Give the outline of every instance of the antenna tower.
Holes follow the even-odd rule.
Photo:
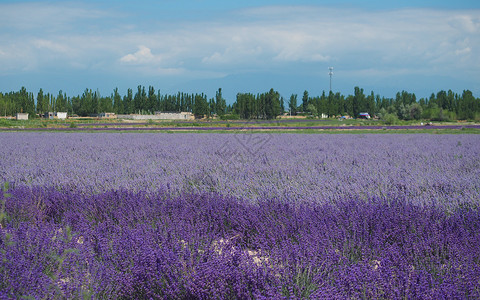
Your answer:
[[[333,70],[334,68],[332,67],[327,68],[329,69],[329,73],[328,73],[330,77],[330,93],[332,90],[332,80]]]

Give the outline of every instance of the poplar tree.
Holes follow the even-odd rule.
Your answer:
[[[297,94],[292,94],[290,97],[289,102],[288,104],[291,115],[296,115],[297,109]]]
[[[222,116],[225,114],[226,106],[226,101],[222,96],[222,90],[220,87],[216,93],[215,102],[215,109],[216,113],[218,116]]]
[[[44,102],[44,98],[43,91],[40,87],[40,89],[37,95],[37,102],[36,110],[38,114],[43,114],[45,113]]]

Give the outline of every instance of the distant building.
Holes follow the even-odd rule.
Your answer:
[[[141,115],[137,114],[123,115],[117,115],[118,120],[119,119],[141,120],[191,120],[195,119],[195,116],[190,112],[155,112],[155,114],[153,115]]]
[[[106,112],[98,114],[98,117],[101,118],[113,119],[117,118],[116,114],[112,112]]]
[[[370,113],[362,112],[364,113],[359,113],[359,118],[362,119],[369,119],[371,118],[369,114]]]
[[[193,119],[195,118],[192,112],[179,112],[181,113],[175,112],[155,112],[155,115],[159,117],[161,119],[173,119],[188,120]]]
[[[44,117],[46,119],[56,119],[54,118],[61,119],[67,119],[67,112],[45,112]]]
[[[16,119],[19,120],[28,120],[29,114],[27,113],[17,113],[16,115]]]

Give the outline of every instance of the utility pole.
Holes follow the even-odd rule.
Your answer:
[[[333,70],[334,68],[332,67],[327,68],[329,69],[329,73],[328,73],[330,77],[330,93],[332,90],[332,80]]]

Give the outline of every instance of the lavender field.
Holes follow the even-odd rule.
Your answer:
[[[8,183],[0,194],[2,205],[0,216],[0,298],[58,298],[261,299],[375,298],[388,299],[480,298],[480,137],[476,135],[438,135],[338,134],[334,135],[282,134],[95,133],[1,132],[0,137],[0,183]]]

